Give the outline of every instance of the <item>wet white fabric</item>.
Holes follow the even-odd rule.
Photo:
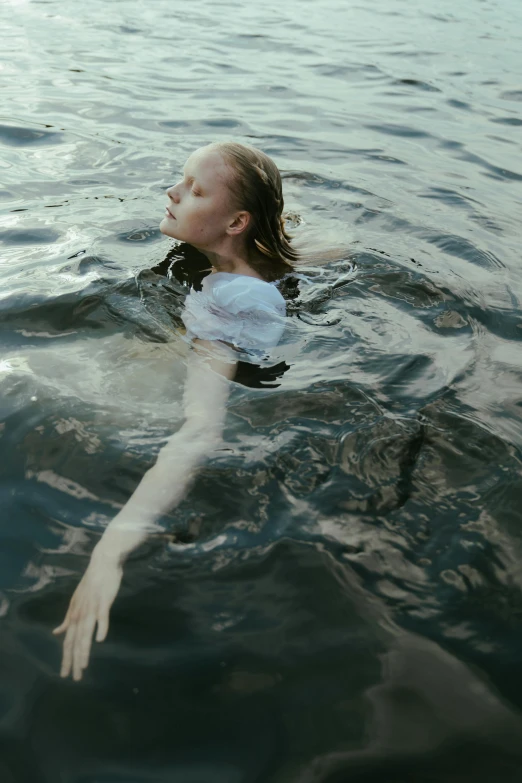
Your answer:
[[[286,303],[275,284],[249,276],[220,272],[211,274],[203,279],[202,291],[191,291],[186,300],[182,317],[189,339],[219,340],[230,344],[243,351],[257,355],[276,345],[282,337],[285,326]]]

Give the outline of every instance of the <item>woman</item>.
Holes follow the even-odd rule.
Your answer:
[[[93,634],[96,627],[96,641],[104,641],[108,631],[110,610],[120,587],[123,563],[127,555],[144,541],[148,534],[156,530],[158,519],[177,504],[185,493],[195,468],[219,443],[222,436],[230,381],[234,379],[241,351],[257,357],[279,341],[284,327],[285,301],[274,283],[292,271],[297,254],[290,244],[282,216],[283,202],[281,179],[277,168],[270,158],[261,152],[239,144],[223,143],[201,148],[191,155],[185,166],[183,180],[167,191],[169,202],[159,229],[166,235],[194,246],[209,260],[211,272],[204,280],[202,291],[192,291],[187,298],[183,318],[192,346],[184,395],[185,422],[160,451],[156,464],[147,472],[129,500],[108,526],[92,554],[89,565],[72,598],[63,623],[54,630],[55,635],[65,633],[61,676],[80,680],[89,660]]]

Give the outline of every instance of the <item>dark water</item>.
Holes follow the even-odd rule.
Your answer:
[[[3,0],[2,19],[0,151],[1,244],[0,473],[1,518],[0,783],[504,783],[522,781],[522,529],[522,324],[520,275],[522,10],[515,0],[432,4],[382,0],[368,4],[298,1],[258,4],[47,0]],[[231,138],[259,145],[284,169],[286,208],[303,219],[294,234],[331,259],[309,267],[311,281],[291,305],[287,337],[272,358],[291,366],[275,388],[234,388],[222,453],[203,467],[188,496],[165,523],[172,536],[145,544],[128,562],[107,641],[97,647],[82,683],[59,680],[60,642],[51,635],[106,523],[134,489],[164,439],[180,422],[184,359],[176,328],[185,290],[154,271],[170,247],[157,228],[165,204],[163,189],[174,180],[188,153],[207,141]]]

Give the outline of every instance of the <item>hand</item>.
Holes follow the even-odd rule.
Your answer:
[[[95,549],[87,569],[72,597],[63,623],[52,632],[56,635],[66,632],[63,648],[63,655],[60,675],[67,678],[71,672],[75,681],[80,681],[83,671],[88,666],[94,630],[97,623],[96,641],[101,642],[106,638],[109,625],[109,613],[119,589],[122,577],[122,567],[118,558],[108,557]]]

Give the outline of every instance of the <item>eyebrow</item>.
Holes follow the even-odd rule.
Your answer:
[[[191,175],[192,176],[188,176],[187,179],[189,183],[193,183],[197,181],[196,180],[195,177]],[[186,177],[185,169],[184,168],[183,173],[184,177]]]

